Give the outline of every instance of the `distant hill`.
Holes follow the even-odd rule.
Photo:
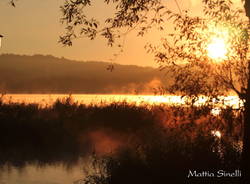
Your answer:
[[[154,88],[160,85],[163,79],[164,81],[163,73],[157,69],[149,67],[141,67],[133,65],[122,65],[116,64],[114,65],[115,69],[111,72],[106,69],[110,63],[104,62],[83,62],[70,60],[63,58],[59,58],[48,55],[37,55],[29,56],[9,54],[4,54],[0,56],[0,93],[136,93],[152,93]]]

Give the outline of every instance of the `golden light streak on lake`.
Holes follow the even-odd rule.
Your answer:
[[[157,105],[161,104],[174,105],[185,105],[188,100],[187,98],[179,96],[169,95],[160,96],[154,95],[129,95],[99,94],[72,94],[71,96],[73,101],[80,104],[84,104],[88,105],[93,104],[97,105],[102,104],[108,104],[114,102],[123,102],[132,103],[138,105],[142,104]],[[64,100],[70,95],[66,94],[8,94],[3,96],[3,102],[6,103],[12,102],[13,103],[26,103],[24,104],[37,103],[42,107],[49,106],[54,103],[57,99]],[[213,99],[212,104],[216,104],[221,107],[229,106],[237,109],[238,108],[243,106],[243,102],[236,96],[222,96],[217,99]],[[208,98],[204,96],[200,96],[194,104],[197,106],[206,104],[208,102]]]

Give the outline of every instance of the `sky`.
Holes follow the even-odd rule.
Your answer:
[[[32,55],[36,54],[53,55],[57,57],[64,57],[69,59],[85,61],[104,61],[109,62],[118,51],[117,48],[108,47],[105,40],[103,38],[99,38],[93,41],[84,38],[74,41],[72,47],[65,47],[58,43],[59,37],[64,32],[64,25],[60,24],[60,17],[61,15],[59,7],[63,4],[64,0],[19,0],[15,9],[8,4],[8,0],[0,0],[0,34],[5,36],[2,41],[2,46],[0,49],[0,54],[5,53],[11,53],[25,55]],[[141,38],[136,36],[136,32],[130,33],[126,38],[124,48],[124,52],[119,55],[114,62],[121,64],[132,64],[144,66],[156,66],[152,55],[148,54],[144,48],[145,44],[149,42],[154,43],[160,40],[159,33],[154,31]],[[93,7],[86,10],[88,15],[103,19],[105,17],[112,16],[112,11],[99,0],[94,1]],[[202,8],[201,0],[178,0],[181,9],[188,9],[195,14],[199,14]],[[165,0],[166,5],[174,11],[178,11],[175,0]],[[242,0],[233,0],[238,3]]]

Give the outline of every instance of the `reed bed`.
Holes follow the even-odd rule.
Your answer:
[[[149,105],[145,104],[137,105],[125,102],[105,103],[85,105],[76,102],[70,97],[63,100],[58,100],[51,106],[40,107],[36,104],[12,103],[4,103],[0,100],[0,166],[8,164],[18,167],[23,167],[29,163],[35,163],[40,165],[62,163],[70,165],[76,163],[79,158],[91,155],[93,156],[93,165],[92,172],[87,174],[86,178],[78,181],[78,183],[94,184],[103,183],[117,184],[138,183],[148,184],[159,183],[182,183],[186,181],[189,170],[210,171],[216,171],[220,169],[231,171],[240,167],[240,163],[242,147],[242,128],[243,114],[241,109],[224,108],[216,115],[210,112],[214,108],[208,105],[198,106],[193,106]],[[238,182],[238,178],[223,178],[223,180],[212,180],[220,182]],[[200,180],[192,178],[193,183]],[[207,182],[211,182],[211,178],[207,178]]]

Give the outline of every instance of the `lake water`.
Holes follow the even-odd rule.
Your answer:
[[[25,167],[21,169],[20,169],[13,167],[9,167],[5,166],[4,168],[0,169],[0,184],[72,184],[76,181],[83,178],[84,176],[83,169],[83,165],[79,164],[76,165],[71,168],[66,168],[68,167],[61,165],[63,164],[56,165],[52,165],[41,167],[39,167],[35,165],[30,164]]]
[[[51,165],[43,167],[39,167],[35,165],[30,164],[21,170],[13,167],[7,167],[0,168],[0,184],[73,184],[73,182],[83,178],[84,174],[82,168],[88,161],[86,161],[75,165],[71,168],[67,168],[61,164],[57,165]],[[105,95],[87,94],[89,95],[72,94],[72,99],[76,102],[83,104],[95,104],[115,102],[120,102],[125,101],[129,103],[133,103],[137,105],[142,104],[171,104],[180,105],[185,104],[184,100],[179,96],[170,96],[172,95],[165,96],[143,95]],[[57,99],[66,99],[70,95],[66,94],[8,94],[2,98],[4,102],[9,103],[7,102],[27,103],[36,103],[43,107],[44,106],[53,104]],[[239,100],[236,96],[230,96],[226,97],[222,97],[221,99],[225,104],[236,108],[242,105]],[[207,98],[200,97],[197,104],[201,104],[205,102]]]
[[[108,95],[104,94],[72,94],[71,96],[74,101],[83,104],[95,104],[115,102],[120,102],[125,101],[129,103],[133,103],[137,105],[142,104],[168,104],[181,105],[185,104],[185,99],[180,96],[168,95],[161,96],[155,95],[121,95],[117,94],[117,95],[112,94]],[[61,99],[61,100],[65,99],[70,96],[67,94],[8,94],[3,96],[3,101],[7,103],[9,102],[26,103],[26,104],[31,103],[36,103],[42,106],[50,105],[54,103],[57,99]],[[236,108],[243,105],[242,104],[237,96],[229,96],[225,97],[220,97],[220,103],[224,103],[222,104]],[[200,97],[196,104],[197,105],[204,104],[206,101],[206,97]]]

